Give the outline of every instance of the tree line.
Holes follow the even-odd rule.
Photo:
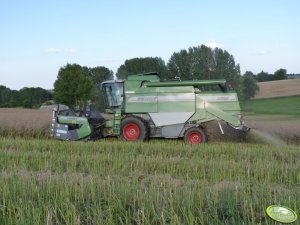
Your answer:
[[[2,85],[0,85],[0,107],[14,107],[33,108],[37,108],[43,103],[52,99],[52,95],[51,92],[41,88],[40,87],[36,88],[29,88],[25,87],[18,91],[16,90],[12,90]]]
[[[288,79],[288,77],[286,69],[278,69],[274,74],[270,74],[263,71],[257,74],[255,74],[249,71],[246,72],[247,74],[252,76],[253,78],[259,82],[271,81],[278,80],[283,80]]]

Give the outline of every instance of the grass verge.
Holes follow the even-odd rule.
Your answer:
[[[241,102],[242,111],[246,112],[250,112],[258,114],[267,114],[288,115],[299,115],[300,113],[300,96],[291,96],[287,97],[282,97],[265,99],[249,100],[251,101]]]

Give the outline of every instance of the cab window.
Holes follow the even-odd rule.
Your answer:
[[[110,108],[116,108],[122,106],[123,100],[123,83],[119,82],[116,82],[112,83],[107,83],[103,84],[103,90],[106,100],[107,103]]]

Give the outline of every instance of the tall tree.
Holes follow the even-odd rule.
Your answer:
[[[223,50],[219,48],[215,48],[217,49],[212,49],[214,57],[214,65],[212,71],[214,80],[215,79],[225,78],[227,82],[231,84],[233,88],[237,91],[240,96],[241,94],[242,86],[242,82],[241,77],[240,68],[239,64],[236,64],[233,55],[229,54],[226,50]]]
[[[86,106],[88,100],[93,98],[95,93],[95,85],[92,79],[89,75],[88,71],[86,67],[82,67],[77,64],[67,64],[66,66],[62,67],[59,71],[57,78],[54,84],[54,99],[58,102],[67,105],[72,108],[82,108]]]
[[[174,52],[168,62],[167,66],[169,73],[169,77],[167,78],[173,78],[177,77],[183,80],[192,79],[191,73],[192,67],[192,61],[189,52],[186,50],[180,50],[180,52]]]
[[[112,80],[114,78],[113,75],[113,71],[108,69],[108,68],[102,66],[98,66],[100,67],[89,68],[89,74],[91,78],[92,78],[96,85],[100,85],[103,81],[110,80]]]
[[[99,67],[89,68],[88,69],[88,73],[89,75],[92,79],[97,88],[94,89],[91,100],[92,100],[92,104],[90,106],[92,110],[98,110],[103,111],[105,107],[104,106],[104,99],[103,94],[100,89],[100,86],[103,81],[105,81],[114,79],[113,75],[113,71],[107,68],[102,66],[97,66]]]
[[[213,78],[212,72],[214,65],[214,53],[208,46],[203,45],[196,47],[191,47],[187,50],[182,50],[178,52],[173,53],[167,65],[169,72],[169,77],[179,77],[183,80],[207,79]]]
[[[167,71],[165,63],[161,58],[157,57],[146,57],[144,58],[135,58],[128,60],[125,61],[118,69],[116,75],[118,79],[125,79],[131,74],[136,74],[150,72],[158,72],[161,78],[166,78],[167,76]]]
[[[243,76],[243,90],[242,97],[243,95],[243,100],[248,100],[252,97],[254,97],[256,93],[259,89],[257,82],[254,77],[256,76],[251,72],[247,70]]]
[[[287,70],[285,69],[280,69],[278,70],[274,73],[273,80],[283,80],[287,79]]]
[[[242,82],[240,74],[240,70],[239,65],[235,63],[234,57],[224,50],[218,48],[212,49],[204,45],[196,47],[191,47],[187,50],[182,50],[178,52],[173,53],[167,65],[169,72],[169,77],[179,77],[183,80],[206,79],[214,79],[225,78],[229,84],[230,83],[233,88],[237,90],[238,94],[241,94]]]
[[[191,72],[189,80],[190,79],[213,79],[213,70],[215,62],[214,58],[214,54],[213,50],[208,47],[204,45],[200,45],[202,46],[194,47],[190,47],[188,50],[189,57],[187,58],[190,58],[190,68]]]

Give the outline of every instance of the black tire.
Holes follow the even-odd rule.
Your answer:
[[[145,121],[140,118],[132,116],[128,116],[130,117],[126,117],[122,120],[121,125],[120,139],[124,141],[144,141],[148,140],[149,136],[148,128]]]
[[[185,131],[184,136],[184,142],[187,144],[198,144],[205,143],[206,141],[206,136],[203,130],[199,127],[192,127]]]

